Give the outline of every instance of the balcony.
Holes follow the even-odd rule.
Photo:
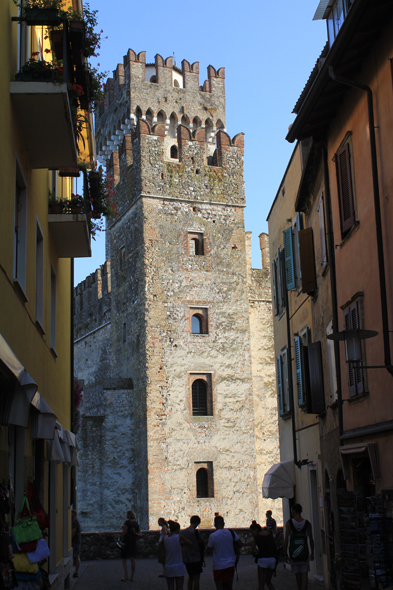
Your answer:
[[[70,258],[91,257],[91,243],[86,214],[61,213],[59,214],[48,214],[48,219],[49,229],[59,258]]]
[[[77,167],[77,149],[66,83],[58,83],[39,81],[15,81],[10,83],[11,97],[18,120],[28,156],[33,169],[57,169],[61,167]]]

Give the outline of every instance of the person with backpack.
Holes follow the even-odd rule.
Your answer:
[[[253,536],[253,542],[251,548],[252,555],[255,555],[258,566],[258,590],[264,590],[266,584],[269,590],[275,590],[271,580],[277,565],[278,553],[272,530],[267,527],[264,530],[254,519],[250,527],[251,532]]]
[[[233,580],[238,557],[238,550],[244,544],[236,533],[228,529],[224,529],[224,520],[222,516],[216,515],[214,519],[214,524],[216,531],[210,534],[207,547],[213,551],[213,576],[217,590],[232,590]]]
[[[200,575],[203,570],[202,568],[204,560],[204,554],[205,546],[203,541],[200,537],[197,528],[200,523],[200,518],[197,514],[190,518],[190,526],[184,530],[182,530],[182,535],[187,539],[191,541],[192,545],[185,548],[184,557],[184,563],[189,577],[188,580],[188,590],[199,590],[199,583]]]
[[[291,509],[291,518],[287,521],[285,526],[284,553],[286,556],[288,548],[289,562],[291,565],[291,571],[295,574],[297,585],[299,590],[307,590],[308,586],[308,573],[310,570],[309,562],[314,560],[314,540],[313,540],[311,523],[301,516],[302,508],[301,504],[294,504]],[[309,552],[308,544],[311,547]]]

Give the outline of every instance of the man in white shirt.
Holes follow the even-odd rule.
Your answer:
[[[224,529],[224,520],[222,516],[216,515],[214,520],[214,524],[216,531],[210,534],[207,547],[213,550],[213,575],[217,590],[232,590],[235,567],[236,556],[234,546],[235,544],[239,549],[243,544],[237,534],[228,529]]]

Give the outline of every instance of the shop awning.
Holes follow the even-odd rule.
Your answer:
[[[368,456],[372,470],[374,478],[377,479],[381,478],[379,461],[378,444],[375,442],[369,442],[365,443],[361,443],[352,445],[347,445],[339,447],[342,466],[343,468],[344,478],[349,481],[350,479],[350,461],[360,456]]]
[[[56,415],[42,396],[37,391],[31,403],[31,404],[38,412],[33,412],[32,421],[32,439],[42,439],[53,440],[55,432],[56,422]]]
[[[59,432],[56,427],[53,440],[49,440],[47,444],[48,444],[48,461],[56,461],[63,462],[65,461],[61,443],[59,436]]]
[[[294,498],[294,493],[295,477],[293,460],[287,460],[273,465],[265,474],[262,486],[262,494],[264,498],[269,498],[273,499],[282,498]]]

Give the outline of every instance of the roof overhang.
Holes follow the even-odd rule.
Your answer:
[[[352,6],[320,70],[315,77],[310,89],[306,85],[307,93],[301,105],[297,116],[286,137],[289,142],[304,139],[308,137],[321,138],[326,134],[330,123],[342,103],[344,94],[348,91],[348,87],[333,81],[329,75],[329,67],[333,67],[337,75],[353,79],[360,71],[366,58],[369,54],[371,46],[382,30],[393,16],[393,0],[356,0]]]

